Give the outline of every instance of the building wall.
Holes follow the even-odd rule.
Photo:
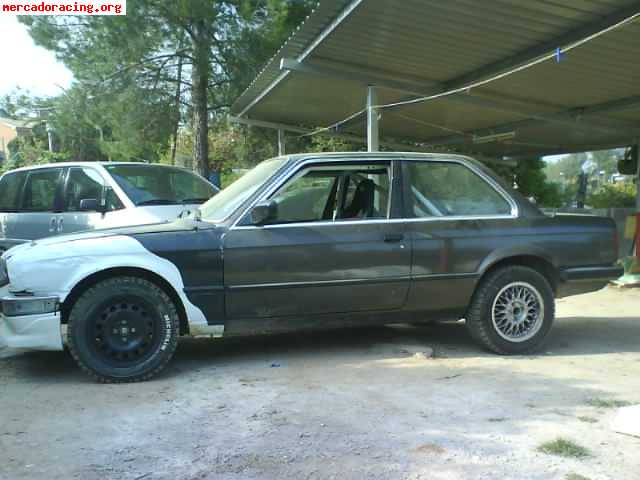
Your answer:
[[[8,145],[13,139],[17,137],[17,132],[15,128],[0,122],[0,152],[5,160],[9,158],[9,152]]]

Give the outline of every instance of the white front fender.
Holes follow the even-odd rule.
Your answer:
[[[166,280],[173,288],[183,304],[190,327],[207,327],[207,321],[202,311],[190,302],[185,293],[183,279],[177,267],[169,261],[152,253],[134,238],[123,235],[78,239],[71,241],[41,245],[35,244],[22,246],[7,256],[7,264],[10,280],[10,288],[12,292],[28,291],[36,295],[45,295],[56,296],[63,302],[76,285],[93,274],[113,268],[136,268],[145,270],[155,274]]]

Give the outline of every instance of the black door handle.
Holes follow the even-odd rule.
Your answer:
[[[404,235],[400,233],[396,234],[389,234],[385,235],[384,240],[385,243],[391,243],[400,242],[404,239]]]

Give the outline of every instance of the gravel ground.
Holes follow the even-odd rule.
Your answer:
[[[37,353],[0,361],[0,479],[223,479],[532,479],[565,479],[576,473],[590,479],[638,480],[640,469],[640,439],[615,433],[609,428],[617,408],[608,408],[608,401],[640,402],[640,290],[607,290],[558,302],[558,320],[547,347],[540,355],[505,358],[482,352],[469,339],[461,323],[416,327],[403,326],[251,339],[183,341],[169,369],[155,380],[141,384],[108,386],[91,383],[76,367],[67,353]],[[591,451],[584,459],[555,457],[535,450],[542,443],[560,437],[573,441]]]

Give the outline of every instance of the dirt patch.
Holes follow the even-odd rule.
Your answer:
[[[427,443],[420,446],[412,451],[416,453],[427,454],[443,454],[447,451],[444,448],[435,443]]]
[[[462,323],[439,324],[416,327],[404,326],[237,340],[189,340],[181,343],[174,361],[165,374],[150,382],[128,385],[97,385],[80,373],[67,353],[38,353],[0,361],[0,479],[97,480],[293,480],[304,479],[445,480],[472,479],[555,480],[577,475],[594,479],[638,480],[640,439],[614,432],[609,426],[619,410],[591,404],[590,399],[621,402],[637,402],[640,389],[640,290],[614,290],[559,300],[558,319],[546,348],[537,355],[503,357],[484,352],[469,339]],[[559,437],[573,440],[593,455],[581,459],[548,455],[535,450],[540,444]],[[415,358],[416,353],[431,351],[436,355]]]

